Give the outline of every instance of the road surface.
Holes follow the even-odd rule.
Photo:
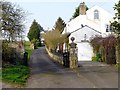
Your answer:
[[[118,72],[116,67],[108,65],[102,63],[90,62],[79,62],[80,67],[77,69],[72,70],[68,68],[63,67],[63,66],[56,63],[51,60],[53,59],[50,59],[44,47],[42,47],[40,48],[35,50],[32,54],[30,61],[31,74],[29,79],[28,80],[26,87],[29,88],[118,88]]]

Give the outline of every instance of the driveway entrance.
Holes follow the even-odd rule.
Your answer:
[[[97,62],[86,61],[82,61],[79,63],[80,67],[74,70],[68,69],[70,68],[65,68],[62,66],[56,63],[52,62],[52,61],[49,57],[45,50],[45,48],[40,48],[36,50],[35,50],[32,55],[31,57],[30,64],[31,70],[31,74],[26,87],[29,88],[117,88],[118,86],[118,75],[117,68],[109,66],[109,65],[104,64]],[[87,66],[90,65],[92,66]]]

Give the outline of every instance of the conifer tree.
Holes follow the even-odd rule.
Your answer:
[[[41,43],[40,34],[41,31],[43,31],[43,28],[35,21],[37,20],[34,20],[31,26],[27,36],[29,40],[30,41],[34,40],[35,41],[39,40],[40,44]]]
[[[66,24],[65,23],[62,19],[63,18],[59,17],[56,22],[55,25],[55,30],[57,30],[61,33],[62,33]]]

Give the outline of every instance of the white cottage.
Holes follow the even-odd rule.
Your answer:
[[[67,23],[65,28],[63,32],[64,33],[68,32],[71,33],[70,37],[68,38],[75,37],[75,43],[77,43],[78,51],[78,61],[89,61],[93,60],[91,59],[93,54],[92,48],[89,43],[90,39],[96,36],[96,35],[99,36],[97,35],[104,36],[108,36],[106,35],[110,34],[111,29],[110,26],[110,21],[112,20],[113,16],[108,12],[102,8],[96,5],[91,8],[89,8],[86,12],[86,6],[84,2],[82,3],[80,3],[80,13],[79,11],[80,15],[79,16],[72,20]]]

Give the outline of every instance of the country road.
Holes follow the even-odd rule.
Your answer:
[[[84,62],[79,62],[80,66],[78,69],[71,70],[67,68],[63,67],[63,66],[53,62],[49,57],[43,46],[42,48],[36,49],[33,53],[30,60],[30,64],[29,64],[31,69],[31,73],[30,78],[29,78],[27,83],[26,88],[118,88],[118,72],[116,67],[104,64],[93,62],[88,62],[90,63]]]

